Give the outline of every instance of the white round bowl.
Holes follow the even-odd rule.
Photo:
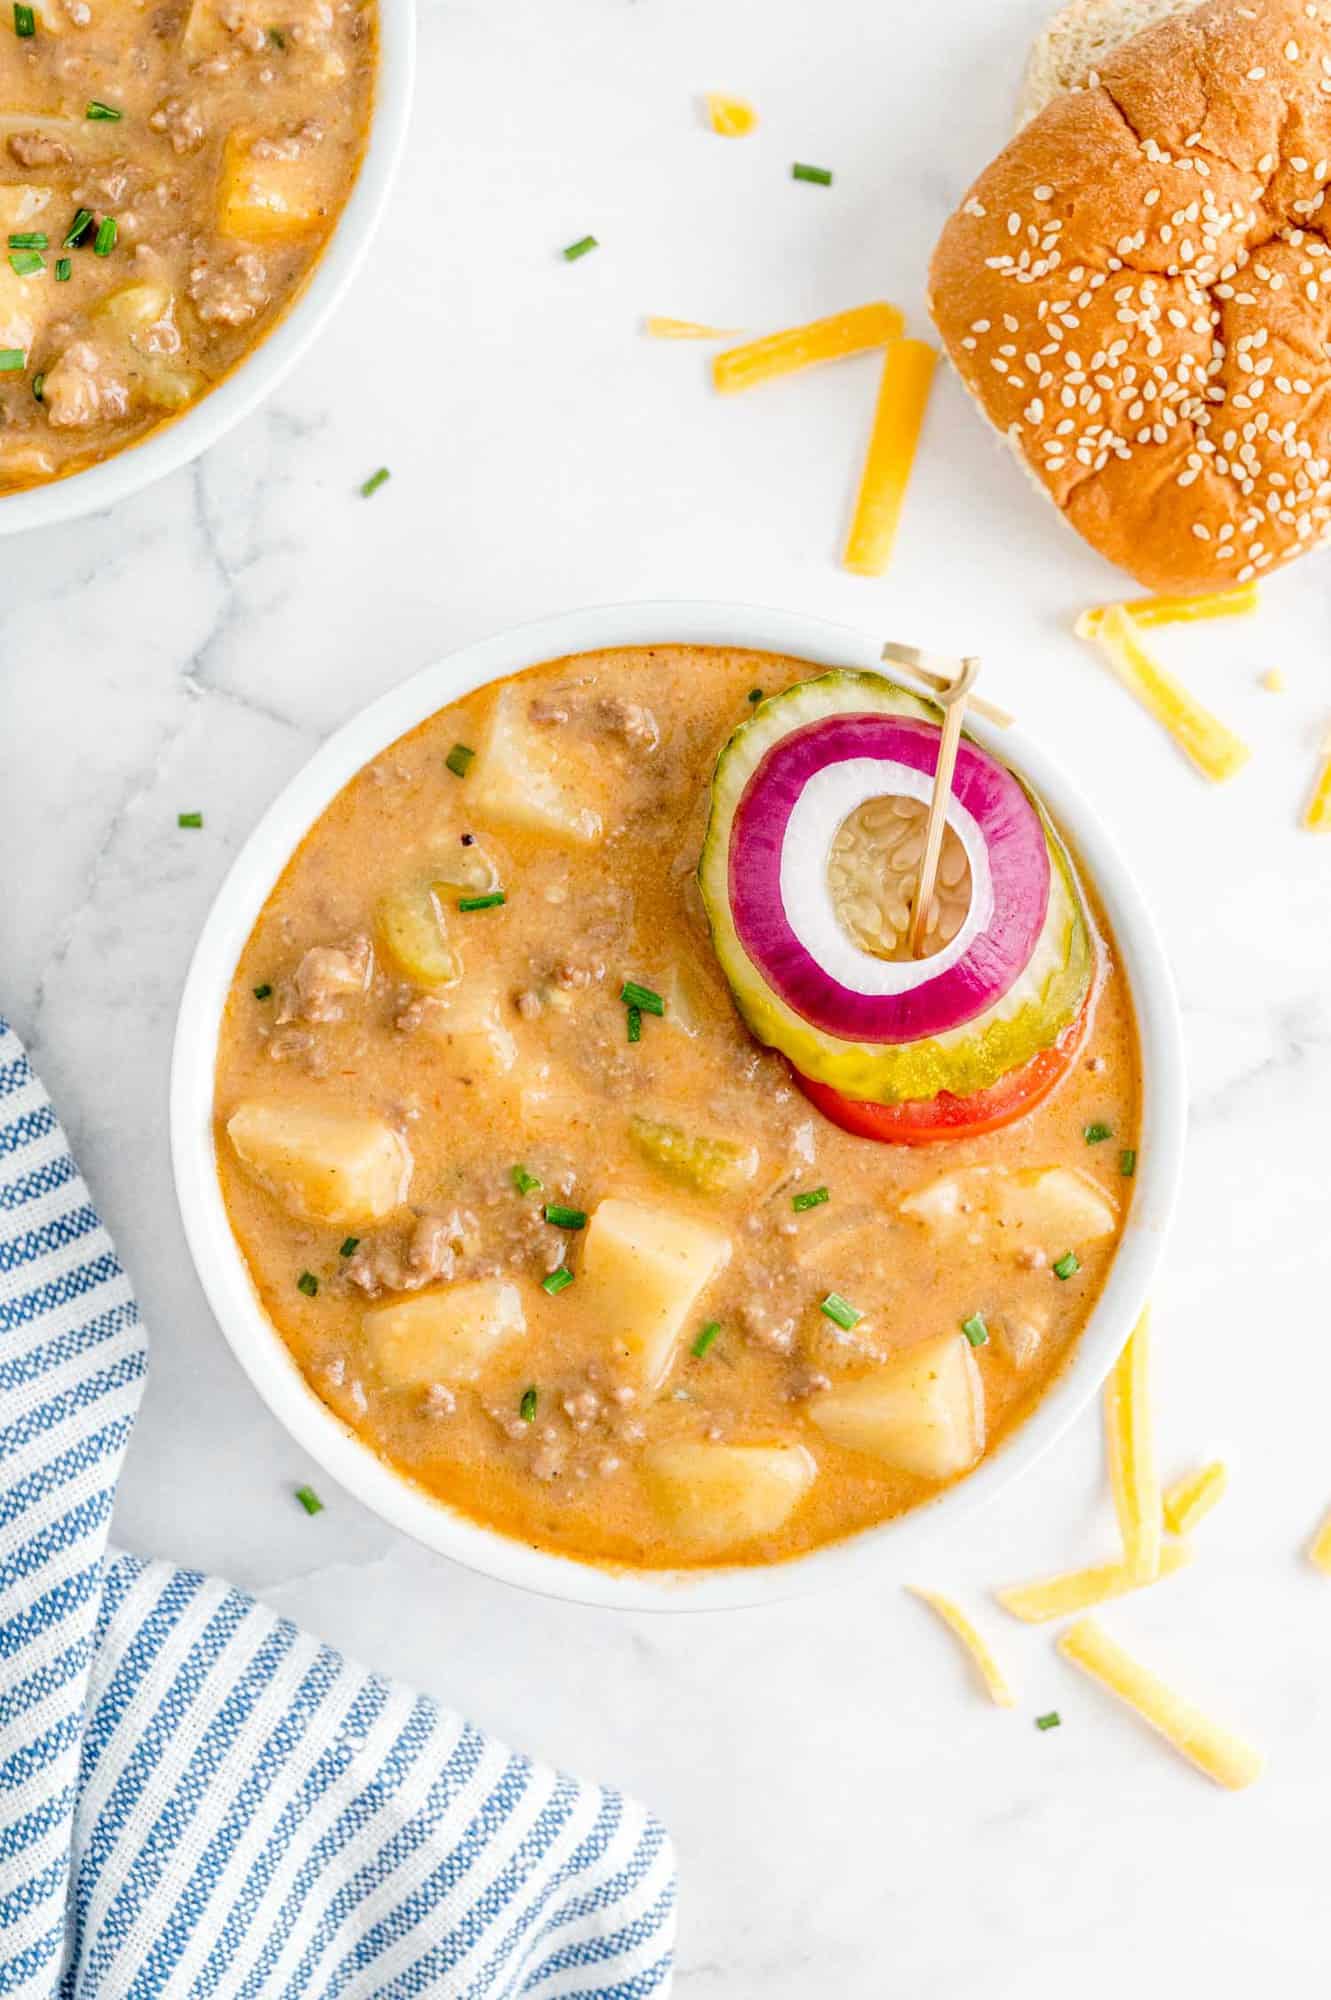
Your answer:
[[[180,415],[100,463],[46,484],[0,497],[0,536],[63,522],[106,507],[188,463],[250,413],[279,385],[314,341],[359,268],[374,235],[396,173],[408,125],[415,63],[415,0],[379,0],[379,59],[367,145],[353,190],[305,286],[269,332],[212,391]]]
[[[616,645],[685,644],[754,647],[827,665],[878,668],[880,637],[803,615],[737,604],[659,602],[606,607],[556,617],[471,645],[412,676],[342,727],[295,777],[267,812],[230,870],[205,925],[186,979],[176,1035],[171,1091],[171,1132],[176,1184],[186,1235],[206,1293],[234,1353],[273,1412],[319,1465],[377,1514],[430,1547],[492,1577],[561,1598],[626,1609],[715,1609],[764,1603],[824,1585],[902,1572],[903,1563],[1031,1466],[1095,1395],[1147,1299],[1164,1244],[1181,1169],[1186,1111],[1182,1046],[1172,977],[1152,921],[1110,837],[1087,812],[1077,788],[1019,729],[996,732],[975,720],[974,733],[1030,778],[1070,837],[1101,894],[1137,1006],[1145,1091],[1139,1162],[1128,1223],[1109,1280],[1071,1357],[1028,1421],[968,1478],[912,1513],[781,1565],[688,1572],[616,1571],[535,1549],[469,1520],[389,1468],[313,1395],[264,1312],[227,1219],[218,1181],[213,1136],[214,1065],[223,1006],[242,946],[291,853],[339,790],[364,764],[436,710],[491,680],[553,657]]]

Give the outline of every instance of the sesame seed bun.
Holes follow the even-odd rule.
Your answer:
[[[930,310],[963,382],[1066,518],[1095,548],[1151,590],[1186,594],[1249,581],[1331,536],[1331,206],[1331,0],[1213,0],[1135,35],[1076,86],[1058,93],[978,179],[940,237],[930,272]]]
[[[1047,25],[1032,47],[1025,70],[1018,110],[1019,126],[1037,115],[1061,91],[1084,86],[1090,73],[1099,70],[1113,53],[1136,34],[1160,21],[1194,10],[1199,0],[1072,0]]]

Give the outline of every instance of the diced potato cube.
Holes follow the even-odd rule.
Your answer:
[[[380,1119],[254,1098],[241,1103],[228,1122],[227,1133],[238,1156],[252,1174],[292,1210],[309,1221],[336,1226],[371,1224],[392,1214],[406,1199],[413,1166],[410,1149],[400,1134]]]
[[[424,1003],[420,1029],[453,1059],[449,1067],[462,1074],[505,1075],[514,1067],[518,1056],[515,1038],[501,1017],[500,1004],[494,989],[482,983],[464,982],[447,996]]]
[[[253,138],[233,132],[225,142],[219,186],[217,226],[221,234],[253,241],[280,240],[303,235],[323,222],[328,206],[326,170],[318,155],[303,153],[292,159],[260,157],[252,153]]]
[[[383,947],[397,970],[428,993],[452,986],[462,977],[462,962],[445,934],[443,908],[430,883],[422,880],[400,886],[381,899],[377,909],[377,926]]]
[[[997,1196],[996,1213],[1009,1229],[1019,1230],[1058,1250],[1113,1234],[1118,1222],[1115,1205],[1090,1175],[1074,1168],[1021,1170],[1011,1175]]]
[[[48,226],[42,219],[50,208],[54,195],[53,188],[22,183],[0,183],[0,229],[6,233],[27,231]]]
[[[677,1125],[635,1114],[630,1120],[629,1135],[636,1149],[667,1178],[705,1194],[736,1190],[753,1180],[759,1165],[759,1151],[753,1144],[687,1131]]]
[[[744,1446],[679,1440],[658,1445],[645,1452],[641,1469],[655,1504],[676,1532],[699,1548],[716,1549],[775,1533],[786,1522],[813,1482],[817,1469],[813,1456],[801,1445]]]
[[[20,349],[28,355],[51,309],[51,295],[47,268],[24,277],[14,271],[0,242],[0,348]],[[45,212],[51,203],[53,191],[47,187],[30,187],[20,184],[0,184],[0,238],[44,225]]]
[[[1115,1205],[1092,1177],[1078,1169],[1060,1167],[1019,1169],[980,1167],[944,1175],[902,1200],[899,1212],[941,1232],[955,1232],[993,1223],[1012,1233],[1014,1250],[1032,1241],[1059,1252],[1114,1232],[1118,1222]]]
[[[146,400],[158,408],[182,408],[194,400],[204,388],[204,377],[156,349],[159,343],[150,337],[154,328],[174,333],[175,295],[167,285],[153,281],[144,281],[120,287],[105,296],[92,308],[90,317],[102,322],[133,356],[131,371],[135,390]]]
[[[143,281],[118,287],[100,298],[92,309],[92,316],[106,322],[127,340],[136,341],[151,326],[170,315],[174,300],[170,287],[161,282]]]
[[[363,1313],[362,1327],[381,1379],[389,1386],[403,1388],[437,1382],[455,1384],[475,1381],[493,1352],[526,1330],[522,1298],[516,1285],[496,1278],[460,1282]]]
[[[933,1337],[904,1352],[870,1375],[820,1394],[808,1407],[812,1420],[835,1444],[877,1457],[899,1470],[934,1480],[948,1479],[972,1467],[983,1451],[985,1431],[983,1382],[971,1346],[963,1335],[949,1333]]]
[[[527,695],[516,686],[504,688],[497,698],[470,778],[472,807],[482,815],[506,823],[584,843],[596,842],[602,835],[602,815],[587,802],[592,785],[592,766],[571,747],[559,728],[531,723],[526,711]]]
[[[587,1322],[598,1328],[612,1357],[631,1364],[649,1389],[658,1386],[668,1373],[690,1313],[705,1287],[730,1259],[731,1240],[718,1230],[690,1218],[618,1198],[602,1199],[588,1226],[580,1270],[581,1303]]]
[[[319,0],[256,0],[191,0],[181,38],[180,51],[188,63],[236,46],[238,36],[256,30],[269,38],[272,56],[295,40],[290,31],[297,30],[301,54],[320,49],[332,31],[332,10]],[[345,73],[344,65],[331,72],[333,76]],[[104,5],[106,0],[93,0],[99,9]],[[323,66],[324,81],[330,72]]]
[[[23,444],[10,444],[0,438],[0,488],[15,489],[52,477],[55,470],[55,460],[50,454],[33,445]]]

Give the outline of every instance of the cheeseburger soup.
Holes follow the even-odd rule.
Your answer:
[[[30,486],[102,460],[198,400],[261,339],[306,279],[338,217],[357,173],[370,114],[376,57],[374,0],[38,0],[6,9],[0,32],[0,220],[7,238],[0,267],[0,489]]]
[[[964,741],[924,959],[905,947],[937,732],[936,711],[885,680],[752,652],[661,646],[562,658],[462,698],[385,751],[338,794],[290,861],[245,944],[225,1010],[216,1078],[216,1155],[229,1216],[264,1308],[316,1395],[398,1472],[469,1516],[531,1544],[596,1561],[649,1568],[780,1561],[903,1512],[962,1476],[1022,1423],[1068,1357],[1113,1261],[1134,1180],[1140,1096],[1132,1003],[1101,914],[1039,806],[998,760]]]

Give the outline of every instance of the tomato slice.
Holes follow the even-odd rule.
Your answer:
[[[809,1100],[829,1119],[850,1133],[882,1142],[916,1146],[974,1137],[994,1132],[1024,1116],[1046,1099],[1071,1068],[1085,1041],[1091,1011],[1088,1005],[1058,1040],[988,1088],[964,1098],[941,1091],[936,1097],[888,1104],[848,1097],[829,1085],[796,1074],[796,1081]]]

